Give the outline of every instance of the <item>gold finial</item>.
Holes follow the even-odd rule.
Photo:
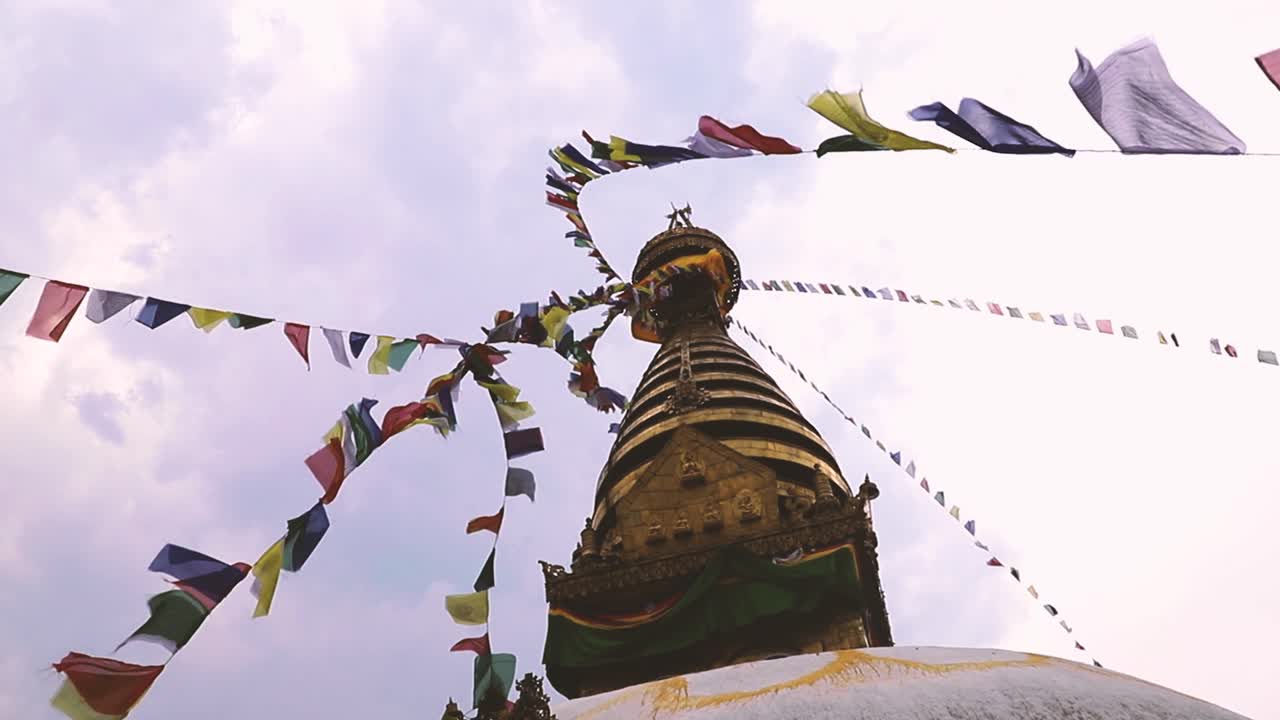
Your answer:
[[[672,213],[665,216],[669,221],[668,230],[673,230],[679,227],[693,227],[691,218],[692,214],[692,208],[687,202],[683,209],[678,209],[672,204]]]

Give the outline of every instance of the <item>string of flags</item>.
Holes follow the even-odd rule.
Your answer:
[[[958,505],[952,503],[949,508],[945,492],[929,482],[927,476],[919,472],[915,460],[909,459],[903,464],[902,450],[889,450],[883,441],[876,439],[868,426],[860,423],[848,414],[799,369],[766,342],[735,318],[730,318],[730,322],[789,369],[817,393],[851,425],[856,428],[897,466],[914,482],[919,474],[919,488],[928,495],[973,539],[974,545],[987,556],[986,566],[1007,569],[1010,575],[1037,604],[1041,600],[1039,591],[1031,584],[1024,584],[1022,574],[1018,568],[1006,565],[990,550],[989,546],[977,537],[976,519],[963,519]],[[1059,610],[1052,604],[1045,603],[1041,606],[1065,633],[1074,634],[1074,630],[1060,615]],[[1088,655],[1086,647],[1073,637],[1074,649]],[[1098,668],[1103,666],[1090,654],[1091,663]]]
[[[743,279],[743,289],[765,292],[789,292],[875,299],[940,307],[981,313],[984,309],[971,298],[942,300],[925,298],[919,294],[908,294],[905,290],[884,287],[874,291],[866,286],[842,285],[834,283],[814,283],[802,281]],[[1182,344],[1175,332],[1160,330],[1153,333],[1140,333],[1136,327],[1108,319],[1096,318],[1092,323],[1081,313],[1042,313],[1038,311],[1024,311],[1019,307],[989,301],[985,303],[987,314],[1063,327],[1073,327],[1080,330],[1138,340],[1144,336],[1162,345],[1181,348]],[[1237,359],[1242,353],[1234,345],[1222,342],[1219,338],[1210,338],[1206,347],[1210,353]],[[1275,350],[1256,349],[1256,358],[1259,363],[1276,366],[1280,364]]]

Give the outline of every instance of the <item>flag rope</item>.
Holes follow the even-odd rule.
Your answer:
[[[907,291],[885,287],[873,292],[869,287],[798,281],[757,280],[743,279],[742,289],[760,292],[772,291],[884,300],[946,308],[976,312],[981,314],[1027,320],[1060,327],[1071,327],[1104,335],[1118,336],[1133,340],[1141,340],[1139,331],[1133,325],[1118,325],[1110,319],[1097,319],[1091,325],[1082,313],[1051,313],[1046,315],[1038,311],[1023,311],[1018,306],[1004,305],[990,301],[986,303],[988,312],[984,313],[973,299],[967,298],[962,302],[952,297],[945,302],[937,299],[925,300],[919,293],[908,296]],[[1208,349],[1210,353],[1235,358],[1241,354],[1233,345],[1221,342],[1219,338],[1209,338]],[[1182,348],[1176,333],[1160,330],[1149,336],[1159,344]],[[1257,361],[1262,364],[1280,365],[1276,351],[1259,348],[1256,352]]]
[[[914,481],[917,474],[915,459],[908,459],[904,466],[901,451],[890,451],[882,441],[876,439],[867,425],[861,424],[849,415],[834,401],[798,368],[738,320],[730,317],[729,322],[790,370],[817,393],[851,425],[861,431],[861,435],[883,452],[889,455],[891,460],[903,473]],[[990,567],[1008,567],[1009,574],[1020,586],[1024,585],[1021,572],[1016,567],[1004,565],[985,543],[977,539],[976,520],[970,518],[960,526],[974,538],[974,545],[988,556],[986,565]],[[932,496],[943,511],[953,518],[957,523],[961,523],[959,505],[952,504],[948,512],[944,491],[939,490]],[[1061,613],[1053,604],[1045,603],[1041,606],[1050,617],[1056,619],[1060,628],[1069,634],[1074,634],[1074,629],[1060,617]],[[1101,664],[1077,639],[1075,649],[1088,656],[1094,666],[1101,668]],[[935,492],[922,472],[919,485],[926,494]],[[1041,596],[1032,584],[1027,583],[1024,588],[1034,600],[1039,601]]]

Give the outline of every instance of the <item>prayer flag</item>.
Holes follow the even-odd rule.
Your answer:
[[[834,293],[841,296],[845,296],[846,294],[841,287],[837,284],[831,284],[830,286]]]
[[[505,508],[501,508],[496,514],[489,516],[480,516],[473,519],[467,523],[466,529],[466,533],[470,534],[484,530],[492,531],[496,536],[500,531]]]
[[[309,511],[287,521],[287,527],[283,550],[282,569],[291,572],[299,572],[329,529],[330,523],[323,503],[317,502]]]
[[[764,154],[794,154],[803,152],[800,148],[780,138],[763,135],[750,125],[739,125],[731,128],[712,117],[705,115],[699,118],[698,131],[707,137],[741,148],[758,151]]]
[[[473,707],[478,707],[486,697],[495,692],[505,700],[513,686],[517,659],[515,655],[506,653],[477,655],[474,662]]]
[[[1040,322],[1044,321],[1043,315],[1039,312],[1031,312],[1028,314],[1028,318],[1033,321]]]
[[[189,309],[189,305],[161,300],[156,298],[148,297],[135,319],[139,323],[151,329],[155,329],[168,322]]]
[[[175,579],[174,584],[194,597],[205,607],[210,610],[223,600],[245,576],[250,567],[242,563],[228,564],[204,554],[174,544],[165,544],[148,567],[149,571],[172,575]]]
[[[985,551],[989,551],[989,547],[984,543],[976,540],[975,542],[975,546]]]
[[[909,302],[909,297],[904,291],[899,289],[895,291],[897,297],[899,301],[904,302]]]
[[[888,300],[892,300],[892,294],[890,288],[884,287],[877,291],[877,292],[881,299]]]
[[[890,453],[890,457],[892,461],[896,464],[901,465],[901,451],[895,451]]]
[[[1013,318],[1022,319],[1023,315],[1020,310],[1016,307],[1009,306],[1008,311],[1009,317]]]
[[[507,468],[507,486],[506,493],[507,497],[514,497],[518,495],[528,496],[530,502],[534,501],[534,494],[539,485],[534,482],[534,474],[523,468]]]
[[[1114,334],[1111,320],[1099,319],[1096,323],[1098,331],[1105,334]]]
[[[755,290],[759,290],[759,288],[754,280],[746,280],[745,282],[750,289]]]
[[[392,369],[398,372],[402,371],[407,361],[411,355],[412,350],[418,347],[418,343],[416,339],[402,339],[392,344],[387,356],[387,365]]]
[[[1049,604],[1045,604],[1044,607],[1047,612],[1052,616],[1058,615],[1058,611],[1053,605]]]
[[[1069,82],[1077,97],[1094,119],[1125,153],[1168,153],[1239,154],[1246,151],[1246,145],[1194,99],[1174,82],[1154,41],[1143,39],[1113,53],[1095,70],[1088,59],[1077,50],[1078,65]]]
[[[973,144],[985,150],[1000,153],[1026,154],[1060,153],[1070,157],[1076,152],[1065,148],[1042,136],[1034,127],[1019,122],[972,98],[965,97],[961,101],[957,113],[950,110],[945,104],[938,102],[915,108],[908,114],[917,121],[930,121]]]
[[[232,313],[228,319],[228,323],[232,328],[248,330],[273,322],[271,318],[264,318],[238,313]]]
[[[30,276],[26,274],[13,272],[0,269],[0,306],[5,302],[22,282]]]
[[[830,288],[827,284],[819,283],[819,287],[823,293],[827,294],[831,294]]]
[[[445,606],[448,613],[456,623],[464,625],[482,625],[487,623],[489,610],[487,591],[479,591],[471,593],[450,595],[445,597]]]
[[[980,311],[980,309],[976,303],[976,302],[971,299],[966,299],[965,303],[968,308],[972,311]]]
[[[389,363],[391,348],[394,338],[389,336],[378,336],[376,340],[376,349],[370,356],[368,362],[368,373],[375,374],[385,375],[389,374]]]
[[[348,333],[348,339],[352,354],[352,356],[358,359],[366,343],[370,337],[368,334],[353,331]]]
[[[989,311],[993,314],[1000,315],[1004,315],[1003,311],[1000,305],[996,303],[992,302],[987,303]]]
[[[921,479],[920,486],[924,491],[929,492],[930,490],[929,484],[926,477]]]
[[[935,501],[941,506],[945,507],[945,496],[943,491],[938,491],[934,497]]]
[[[1059,314],[1051,314],[1051,319],[1055,325],[1064,326],[1068,325],[1065,315]]]
[[[484,635],[472,638],[465,638],[457,642],[450,648],[450,652],[471,651],[479,655],[489,655],[491,651],[488,633]]]
[[[1232,345],[1228,344],[1224,346],[1224,351],[1229,357],[1236,358],[1238,355],[1236,349]]]
[[[1075,313],[1073,317],[1073,323],[1078,328],[1086,331],[1091,329],[1088,322],[1081,313]]]
[[[960,518],[960,511],[957,505],[953,505],[949,513],[952,517],[958,521]]]
[[[996,558],[995,557],[991,557],[986,564],[992,567],[1003,567],[1003,563]]]
[[[798,291],[807,293],[808,289],[806,288],[804,283],[800,281],[795,281],[795,285]]]
[[[1259,67],[1270,81],[1280,90],[1280,48],[1256,57],[1255,60]]]
[[[121,311],[137,300],[139,296],[105,290],[93,289],[89,295],[86,307],[86,318],[95,324],[103,322]],[[3,276],[0,274],[0,284],[3,284]]]
[[[957,300],[953,299],[949,299],[948,304],[952,307],[956,309],[963,309],[963,307]]]
[[[1211,338],[1209,342],[1209,346],[1212,353],[1217,354],[1221,354],[1221,349],[1217,338]]]
[[[1082,644],[1077,641],[1075,644],[1076,649],[1083,651],[1085,650],[1085,648]]]
[[[1181,347],[1175,333],[1170,332],[1170,339],[1175,347]]]
[[[341,330],[322,328],[323,335],[328,343],[334,360],[345,367],[351,368],[351,364],[347,354],[345,342],[344,344]]]
[[[37,306],[25,334],[30,337],[58,342],[79,306],[89,291],[87,287],[50,280],[45,285]]]
[[[908,463],[905,469],[906,474],[910,477],[914,478],[916,473],[916,467],[913,460]]]
[[[195,327],[207,333],[211,332],[222,322],[229,319],[233,313],[226,311],[221,311],[204,308],[190,307],[187,312]]]
[[[828,90],[811,96],[807,103],[808,107],[851,134],[855,141],[872,147],[890,150],[936,149],[954,152],[951,148],[918,139],[888,128],[873,120],[866,111],[861,92],[841,94]]]
[[[482,569],[473,585],[473,589],[477,592],[483,592],[494,587],[495,583],[494,568],[496,550],[495,546],[491,551]]]
[[[251,587],[251,592],[257,599],[257,604],[253,613],[254,618],[267,615],[270,610],[284,560],[285,538],[281,538],[270,546],[255,563],[251,569],[255,579]]]
[[[1280,360],[1278,360],[1277,355],[1275,351],[1265,350],[1260,350],[1257,351],[1258,362],[1275,365],[1280,365]]]
[[[295,323],[286,323],[284,327],[284,333],[293,347],[303,359],[310,370],[308,345],[310,328],[309,326]]]
[[[843,135],[826,139],[820,143],[816,150],[816,155],[820,158],[829,153],[838,152],[879,151],[888,149],[868,142],[852,135]]]
[[[712,158],[730,158],[750,156],[753,154],[751,150],[735,147],[729,144],[708,136],[698,130],[693,135],[685,139],[685,143],[691,151]]]
[[[53,707],[74,720],[121,720],[135,707],[164,669],[163,665],[147,666],[132,664],[111,659],[95,657],[71,651],[60,662],[53,664],[53,669],[66,676],[63,684],[51,702]]]
[[[1010,567],[1010,572],[1012,577],[1016,580],[1020,582],[1021,580],[1020,574],[1018,570],[1014,567]]]
[[[968,534],[975,535],[976,533],[976,526],[975,521],[971,519],[964,524],[964,529],[970,533]]]
[[[341,421],[335,428],[337,436],[327,440],[325,446],[318,450],[306,459],[305,463],[324,490],[324,495],[319,502],[327,504],[335,498],[347,474],[342,443],[342,426]]]
[[[861,287],[862,295],[866,298],[871,299],[875,299],[875,293],[869,288],[865,286]]]
[[[1029,594],[1034,598],[1037,599],[1039,598],[1039,594],[1033,585],[1029,585],[1027,589]]]
[[[128,642],[135,640],[153,642],[175,653],[185,645],[198,629],[209,613],[209,609],[194,596],[182,590],[172,590],[151,597],[148,601],[150,613],[149,619],[118,646],[117,650]]]
[[[544,450],[543,439],[539,428],[530,428],[504,433],[504,442],[508,460]]]
[[[1072,629],[1064,620],[1060,620],[1060,624],[1067,633],[1071,633]]]
[[[1131,326],[1126,325],[1121,327],[1121,332],[1124,337],[1132,339],[1138,339],[1138,335],[1136,329]]]
[[[1162,331],[1158,331],[1157,336],[1158,340],[1160,344],[1168,344],[1165,336]]]
[[[1103,668],[1102,664],[1095,659],[1095,660],[1092,660],[1092,664],[1096,667],[1101,669],[1102,668]]]

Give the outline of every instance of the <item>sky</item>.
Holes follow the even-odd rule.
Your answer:
[[[916,105],[973,96],[1076,148],[1113,148],[1067,87],[1077,48],[1095,63],[1135,38],[1154,37],[1175,79],[1257,152],[1280,152],[1280,97],[1251,59],[1280,45],[1280,8],[1265,2],[1220,2],[1213,14],[1161,3],[1083,1],[1028,13],[1025,4],[660,2],[641,9],[585,3],[267,2],[108,3],[94,0],[1,0],[0,33],[0,267],[203,306],[370,333],[476,338],[495,310],[600,284],[589,258],[562,238],[567,223],[542,201],[546,149],[587,131],[645,142],[680,142],[706,113],[811,147],[839,131],[802,105],[815,90],[863,91],[872,117],[928,140],[960,142],[904,115]],[[784,367],[737,335],[825,435],[851,481],[868,473],[883,491],[874,508],[885,594],[897,644],[1008,648],[1075,658],[1076,638],[1107,667],[1188,693],[1257,719],[1280,718],[1280,688],[1273,682],[1280,544],[1272,537],[1280,448],[1268,435],[1280,395],[1280,370],[1251,360],[1258,347],[1280,350],[1273,321],[1272,157],[1032,157],[914,152],[705,161],[627,173],[590,185],[581,205],[604,254],[624,273],[675,202],[733,245],[746,276],[863,285],[1111,319],[1138,327],[1142,341],[931,307],[818,296],[744,292],[735,314],[944,491],[1002,560],[1017,567],[1076,630],[1068,637],[930,498]],[[386,378],[337,366],[316,336],[309,372],[276,327],[202,334],[181,318],[152,332],[122,315],[99,326],[77,317],[58,345],[22,336],[41,285],[30,280],[0,310],[5,497],[0,519],[0,717],[57,717],[47,703],[60,682],[48,665],[72,650],[104,656],[146,618],[145,599],[166,587],[146,566],[165,542],[251,563],[320,492],[303,463],[345,406],[367,396],[387,407],[418,399],[427,381],[455,363],[449,351],[429,351]],[[302,573],[283,577],[270,617],[255,619],[247,582],[218,607],[137,709],[133,718],[435,716],[449,697],[470,700],[471,655],[447,650],[475,629],[452,624],[442,597],[469,589],[489,550],[488,537],[464,535],[466,520],[498,509],[504,473],[499,431],[485,396],[463,387],[458,432],[443,440],[426,427],[395,437],[353,474],[330,510],[332,528]],[[500,538],[490,634],[495,649],[519,656],[518,673],[539,672],[546,609],[538,560],[567,564],[612,437],[605,417],[565,391],[566,364],[552,352],[518,347],[501,371],[536,407],[548,450],[517,462],[538,475],[537,503],[512,499]],[[629,394],[656,347],[632,340],[621,322],[597,347],[601,380]],[[119,658],[162,663],[163,650],[131,644]],[[1206,351],[1210,336],[1242,348],[1236,361]],[[1179,350],[1149,341],[1157,328],[1179,333]]]

